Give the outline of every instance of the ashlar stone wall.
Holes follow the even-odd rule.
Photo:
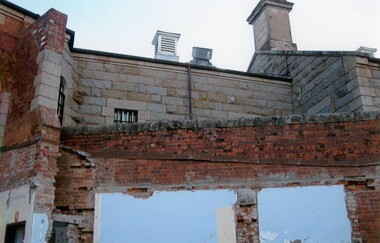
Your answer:
[[[294,113],[299,114],[309,114],[343,112],[368,111],[375,111],[380,110],[380,93],[379,89],[380,83],[379,75],[380,71],[379,59],[371,58],[367,55],[355,52],[314,52],[300,51],[296,52],[286,51],[262,51],[256,53],[248,71],[259,73],[284,76],[288,76],[293,79],[292,88],[292,104]]]
[[[73,94],[73,99],[76,104],[70,103],[72,120],[76,109],[79,116],[75,119],[77,123],[88,124],[113,124],[114,108],[138,110],[138,122],[149,121],[155,121],[163,119],[188,119],[191,115],[192,119],[215,118],[227,119],[239,117],[248,117],[272,115],[284,115],[292,113],[291,100],[290,80],[282,79],[282,80],[238,72],[204,68],[177,63],[163,63],[148,59],[144,60],[129,58],[120,58],[101,55],[95,55],[79,53],[74,51],[72,55],[78,66],[77,71],[79,76],[78,85]],[[190,90],[191,96],[191,108],[189,101],[189,77],[191,81]]]

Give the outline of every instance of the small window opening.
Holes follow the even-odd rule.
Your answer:
[[[65,96],[65,79],[61,76],[60,84],[59,89],[58,104],[57,109],[57,113],[59,120],[62,126],[64,110]]]
[[[114,123],[118,124],[129,123],[136,123],[138,120],[138,111],[134,110],[120,109],[115,109],[114,118]]]

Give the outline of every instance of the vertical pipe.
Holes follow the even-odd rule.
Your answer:
[[[192,67],[188,66],[188,94],[189,110],[189,120],[192,120],[192,85],[191,68]]]

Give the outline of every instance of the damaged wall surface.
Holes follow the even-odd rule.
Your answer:
[[[352,225],[352,237],[356,239],[377,239],[378,219],[375,215],[379,210],[376,202],[380,196],[379,185],[379,167],[378,160],[380,153],[379,140],[379,113],[374,113],[370,116],[364,113],[354,115],[298,116],[246,119],[223,121],[182,121],[143,123],[129,126],[65,128],[62,135],[61,157],[58,163],[60,173],[57,177],[55,204],[60,213],[71,214],[94,213],[95,193],[118,192],[133,194],[150,195],[156,191],[167,190],[173,191],[216,189],[238,190],[238,201],[235,206],[237,242],[257,242],[259,238],[259,231],[257,209],[257,192],[264,188],[273,187],[336,185],[344,185],[345,195],[344,207]],[[92,239],[93,229],[89,227],[83,229],[83,236]],[[359,204],[363,195],[371,195],[369,199],[371,203]],[[244,200],[243,188],[253,190],[248,199]]]
[[[102,230],[100,205],[102,195],[120,193],[130,198],[150,198],[155,195],[195,195],[205,193],[211,197],[214,191],[235,192],[237,197],[216,215],[233,216],[236,242],[259,242],[261,237],[259,209],[261,193],[270,188],[281,190],[285,187],[339,187],[343,207],[350,223],[351,241],[357,243],[380,242],[380,159],[380,60],[360,52],[299,52],[291,39],[288,14],[293,4],[282,0],[262,0],[248,20],[259,30],[266,26],[271,35],[263,36],[263,47],[255,55],[247,73],[168,61],[74,48],[74,32],[66,28],[67,16],[53,9],[40,16],[7,1],[0,1],[0,242],[24,238],[25,242],[94,242]],[[118,125],[117,112],[130,112],[137,118],[128,125]],[[285,41],[276,40],[277,36],[287,37]],[[232,225],[222,225],[227,229]]]

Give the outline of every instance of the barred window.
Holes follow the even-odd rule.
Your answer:
[[[61,76],[59,91],[58,102],[57,109],[57,113],[59,120],[62,126],[64,110],[65,96],[65,79]]]
[[[138,120],[138,111],[134,110],[120,109],[115,109],[114,116],[114,123],[118,124],[125,123],[136,123]]]

